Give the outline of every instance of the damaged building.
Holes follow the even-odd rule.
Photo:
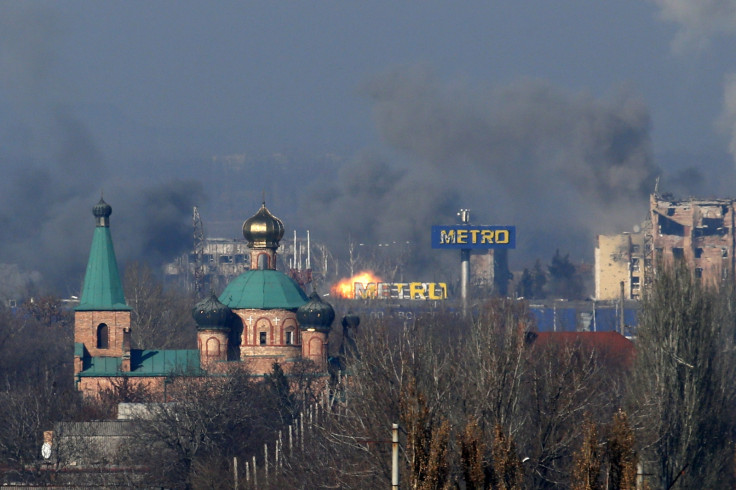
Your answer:
[[[696,276],[702,278],[705,283],[718,284],[734,275],[734,212],[736,208],[736,200],[726,199],[699,200],[695,199],[681,200],[672,200],[652,194],[650,201],[650,217],[652,228],[652,247],[655,264],[660,265],[681,259],[691,266]]]
[[[704,283],[716,285],[734,276],[734,244],[736,199],[698,199],[692,198],[677,200],[670,195],[651,194],[648,219],[641,227],[635,227],[634,232],[615,235],[598,235],[595,253],[596,267],[596,298],[601,300],[616,299],[622,296],[626,299],[640,299],[644,287],[650,282],[657,268],[683,261],[691,268],[695,276],[702,279]]]
[[[636,300],[641,299],[642,286],[646,279],[645,261],[648,260],[645,255],[645,234],[638,226],[632,234],[628,232],[615,235],[598,235],[595,251],[595,299],[600,300],[618,300],[622,296],[628,300]]]

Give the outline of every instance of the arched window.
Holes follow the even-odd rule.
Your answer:
[[[269,268],[269,258],[267,254],[260,254],[258,257],[258,269],[261,270],[265,270]]]
[[[214,337],[210,337],[207,341],[206,346],[206,355],[210,357],[216,357],[220,355],[220,344],[219,340]]]
[[[308,355],[311,357],[317,357],[322,356],[323,346],[323,342],[319,338],[313,337],[309,342],[309,350]]]
[[[102,323],[98,325],[96,338],[97,342],[97,349],[109,349],[109,329],[107,324]]]

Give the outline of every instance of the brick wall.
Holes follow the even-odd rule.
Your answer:
[[[103,356],[119,357],[123,355],[124,351],[125,332],[130,330],[130,311],[75,311],[75,342],[83,344],[92,357]],[[108,349],[97,349],[97,340],[98,329],[101,324],[106,324],[108,328]]]

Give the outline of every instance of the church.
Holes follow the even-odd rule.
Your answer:
[[[319,372],[327,373],[328,338],[335,316],[334,309],[314,292],[309,297],[293,279],[276,269],[277,250],[284,233],[284,224],[268,210],[264,202],[259,210],[243,223],[243,235],[251,252],[250,268],[232,281],[218,297],[213,293],[193,307],[192,313],[197,325],[197,348],[181,350],[131,349],[131,309],[126,302],[116,259],[110,227],[111,206],[102,199],[92,208],[96,223],[79,305],[74,310],[74,386],[85,395],[92,396],[123,381],[144,387],[152,393],[165,393],[166,385],[178,379],[197,378],[224,373],[233,368],[243,367],[255,375],[268,373],[277,362],[287,374],[294,362],[303,359],[311,360]]]

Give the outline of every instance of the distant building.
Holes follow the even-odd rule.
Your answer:
[[[244,367],[254,374],[263,374],[271,371],[273,363],[279,362],[287,374],[295,361],[305,358],[313,361],[317,369],[325,373],[327,369],[328,336],[334,317],[334,309],[314,292],[309,298],[295,281],[275,268],[277,248],[284,233],[284,224],[263,205],[255,215],[245,221],[242,231],[251,254],[249,267],[228,284],[220,296],[212,295],[194,306],[192,313],[198,326],[197,348],[184,350],[130,349],[131,309],[126,302],[118,269],[109,224],[112,208],[102,200],[92,209],[96,222],[80,303],[75,309],[74,343],[74,374],[76,389],[92,395],[123,381],[144,386],[156,393],[165,393],[167,384],[191,377],[203,377],[235,367]]]
[[[175,284],[185,290],[193,290],[196,280],[199,279],[202,290],[207,291],[221,288],[250,267],[250,254],[245,240],[241,239],[211,238],[203,238],[200,251],[192,251],[178,257],[164,267],[165,280],[167,284]]]
[[[620,298],[622,282],[624,299],[641,299],[642,291],[652,280],[658,269],[682,260],[692,270],[695,276],[712,285],[718,285],[735,276],[736,228],[735,223],[736,199],[716,199],[704,200],[692,198],[680,200],[654,194],[650,198],[649,218],[641,227],[640,231],[615,235],[598,235],[595,256],[596,300],[611,300]]]
[[[665,199],[657,195],[652,195],[650,199],[650,216],[652,227],[652,248],[655,267],[671,264],[678,260],[684,260],[692,269],[697,277],[710,284],[717,285],[723,281],[734,277],[734,240],[736,231],[734,213],[736,209],[736,201],[732,199],[723,199],[701,200],[695,199],[679,200]]]
[[[631,300],[641,299],[642,286],[645,282],[645,234],[641,231],[637,233],[624,233],[616,235],[598,235],[595,251],[595,299],[600,300],[619,300],[623,294],[624,299]]]
[[[495,295],[504,296],[508,295],[509,283],[512,276],[508,267],[508,251],[505,249],[490,249],[481,253],[470,253],[470,262],[472,285],[478,288],[485,289],[490,289]]]

